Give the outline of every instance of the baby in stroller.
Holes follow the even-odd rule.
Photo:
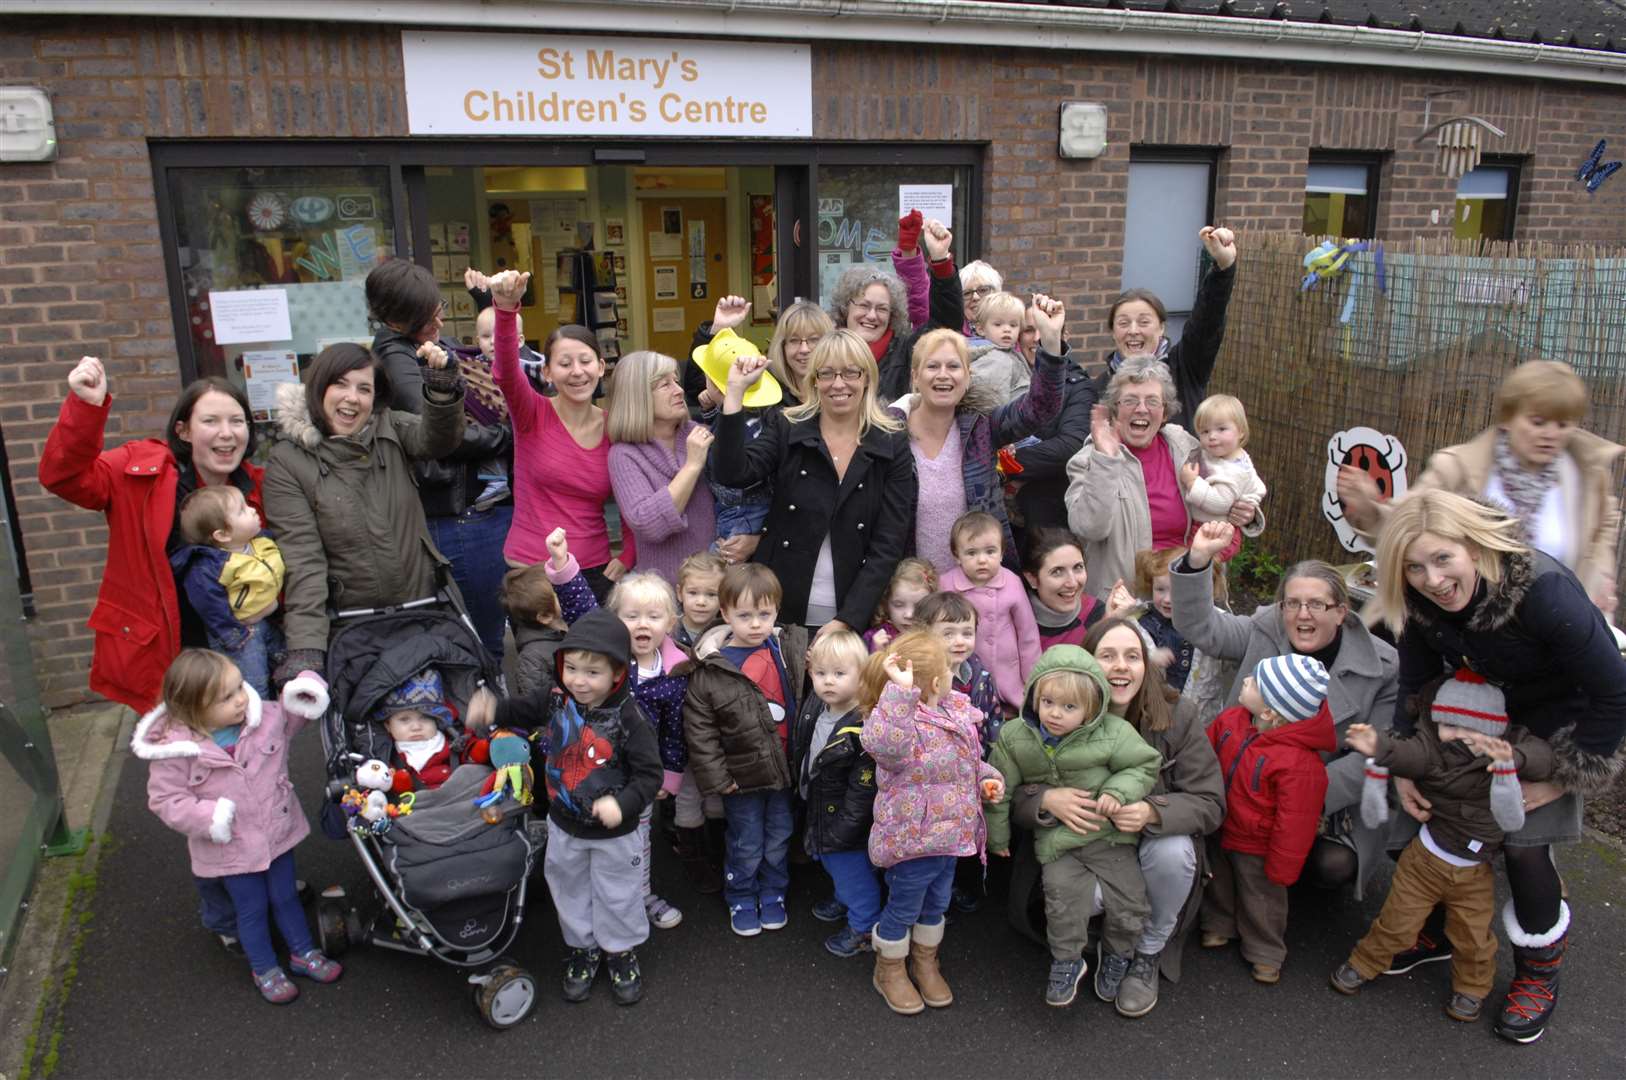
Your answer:
[[[394,746],[392,790],[395,794],[438,789],[462,763],[490,765],[489,740],[464,734],[448,738],[448,731],[455,731],[455,721],[446,703],[443,682],[437,669],[426,668],[411,676],[389,693],[372,713],[373,721],[382,725]]]

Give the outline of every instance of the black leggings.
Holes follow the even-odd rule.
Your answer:
[[[1558,925],[1561,912],[1562,883],[1552,859],[1550,846],[1522,847],[1504,846],[1503,850],[1515,914],[1521,929],[1529,935],[1543,935]]]
[[[1355,881],[1359,870],[1359,862],[1357,854],[1352,848],[1335,840],[1318,838],[1307,857],[1301,878],[1318,888],[1327,889],[1336,889]]]

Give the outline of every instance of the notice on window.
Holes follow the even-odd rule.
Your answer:
[[[253,421],[273,420],[277,412],[276,393],[280,385],[289,383],[297,385],[300,381],[297,356],[293,351],[269,350],[265,351],[245,351],[241,357]]]
[[[215,344],[223,344],[288,342],[293,338],[286,291],[278,287],[246,290],[210,291],[209,298]]]
[[[673,266],[656,266],[654,270],[655,300],[673,300],[678,298],[677,283],[677,268]]]
[[[899,185],[899,218],[903,217],[918,208],[926,220],[936,219],[946,224],[952,222],[952,185]]]

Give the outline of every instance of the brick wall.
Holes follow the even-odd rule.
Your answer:
[[[1252,229],[1297,229],[1308,153],[1314,148],[1385,151],[1378,215],[1384,236],[1447,233],[1455,184],[1436,170],[1434,145],[1415,146],[1429,90],[1459,90],[1434,102],[1433,115],[1476,113],[1508,130],[1487,149],[1525,158],[1516,228],[1521,239],[1626,243],[1626,175],[1588,197],[1573,172],[1600,136],[1626,146],[1626,89],[1395,71],[1081,53],[822,43],[812,50],[817,139],[967,141],[987,144],[982,250],[1016,285],[1053,291],[1070,306],[1076,345],[1093,354],[1111,343],[1100,324],[1121,280],[1124,212],[1131,145],[1220,147],[1216,217]],[[44,85],[53,95],[63,156],[53,164],[0,166],[0,407],[40,611],[35,627],[42,682],[52,705],[81,699],[91,643],[83,625],[97,587],[105,531],[98,516],[63,505],[37,484],[37,458],[65,388],[63,377],[82,353],[108,359],[116,398],[109,442],[158,433],[179,383],[146,139],[289,137],[365,139],[406,134],[398,31],[324,24],[12,18],[0,38],[0,83]],[[1103,101],[1109,108],[1108,149],[1095,161],[1063,161],[1056,155],[1058,103],[1065,100]]]

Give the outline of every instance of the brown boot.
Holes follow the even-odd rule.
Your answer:
[[[894,1012],[905,1015],[913,1015],[924,1011],[925,1003],[906,972],[906,959],[911,951],[909,938],[894,941],[882,938],[877,931],[871,931],[876,960],[872,983]]]
[[[925,1004],[935,1008],[947,1007],[953,1003],[952,991],[941,975],[938,960],[939,947],[943,938],[946,923],[942,922],[932,926],[915,925],[911,932],[911,944],[909,952],[911,974]]]

